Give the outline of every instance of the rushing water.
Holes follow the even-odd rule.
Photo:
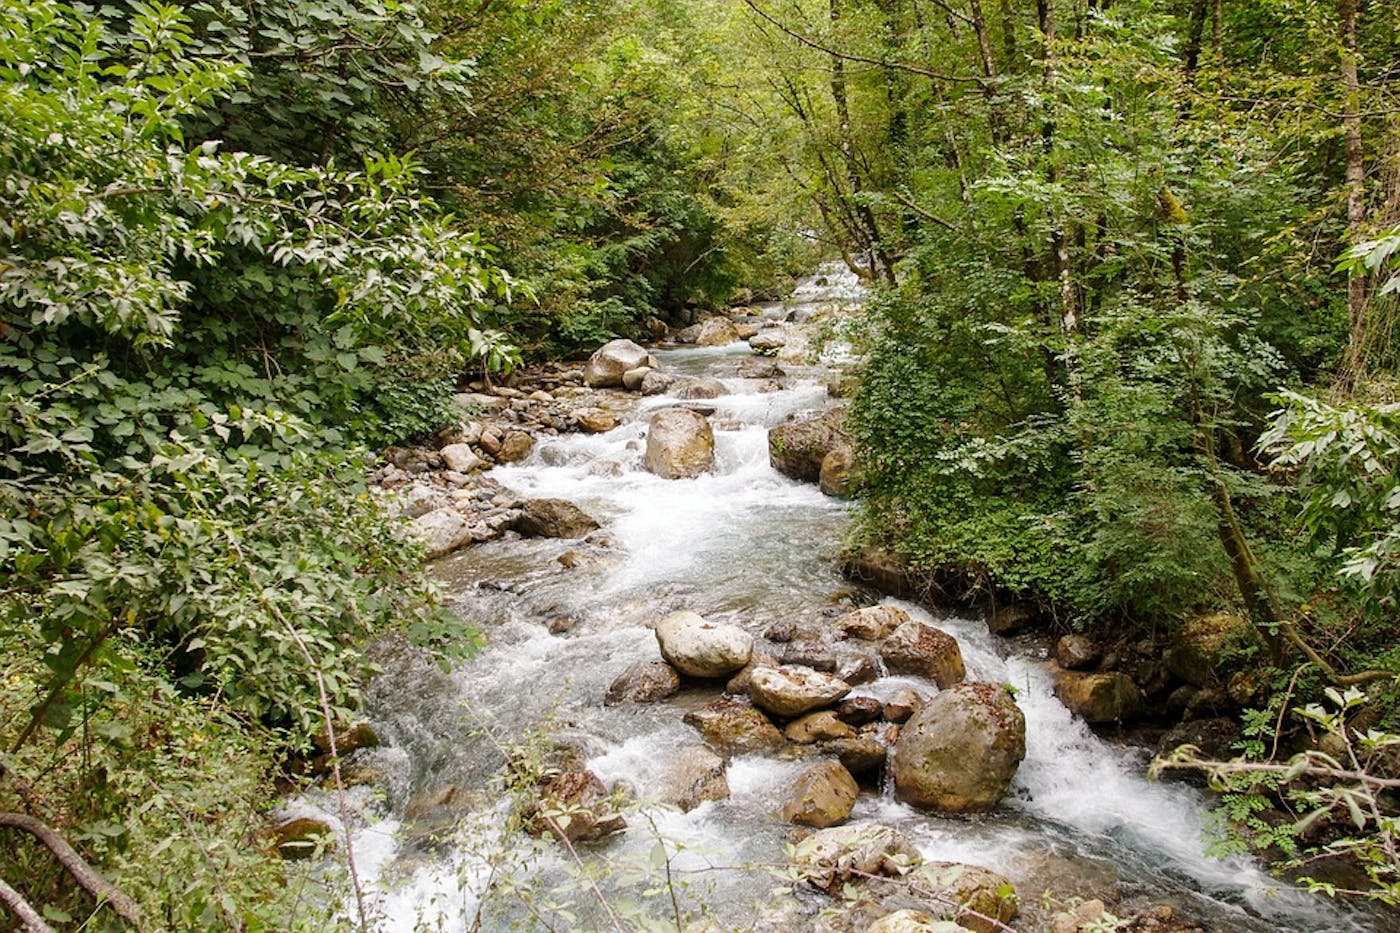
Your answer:
[[[378,799],[356,791],[365,820],[354,839],[363,882],[381,930],[472,929],[491,883],[505,876],[530,893],[518,896],[498,884],[480,929],[545,927],[525,905],[544,911],[553,884],[580,893],[563,850],[503,832],[508,805],[497,790],[503,746],[542,725],[584,749],[590,767],[609,784],[622,780],[644,801],[664,777],[674,752],[699,741],[680,718],[714,694],[690,691],[668,704],[604,708],[606,686],[630,663],[659,656],[648,622],[683,608],[760,633],[773,622],[827,619],[871,599],[838,576],[834,558],[847,517],[845,505],[775,473],[767,463],[766,430],[790,416],[826,407],[828,366],[783,362],[789,376],[781,390],[736,375],[748,349],[740,343],[730,348],[665,350],[657,354],[669,371],[720,377],[730,393],[713,401],[718,468],[695,480],[667,481],[644,472],[640,465],[647,413],[671,399],[645,399],[633,419],[607,434],[546,439],[524,464],[496,469],[493,476],[522,495],[570,499],[601,520],[603,532],[589,541],[513,540],[478,546],[442,561],[437,569],[459,613],[482,628],[489,644],[473,661],[446,676],[406,658],[391,658],[375,689],[371,712],[388,744],[370,755],[390,790]],[[1246,860],[1207,858],[1202,833],[1207,804],[1191,787],[1146,781],[1142,754],[1103,742],[1059,705],[1039,664],[1013,655],[976,619],[942,618],[936,624],[959,638],[970,678],[1011,683],[1027,718],[1028,748],[1010,795],[993,816],[978,822],[934,818],[877,793],[863,794],[852,819],[896,825],[930,858],[982,864],[1007,875],[1028,898],[1045,889],[1085,895],[1112,890],[1132,904],[1168,903],[1213,931],[1377,929],[1279,885]],[[725,927],[745,926],[776,882],[754,866],[782,864],[792,833],[773,816],[801,763],[744,755],[729,763],[730,798],[685,813],[654,806],[629,815],[629,833],[586,859],[607,858],[618,870],[606,894],[620,903],[637,892],[625,869],[649,864],[658,839],[664,838],[685,907],[703,901]],[[450,785],[471,801],[445,841],[424,842],[405,813],[415,794]],[[830,282],[807,281],[790,303],[765,307],[766,317],[803,320],[833,301],[859,298],[854,282],[829,269]],[[905,685],[931,693],[932,684],[887,677],[854,692],[886,698]],[[591,929],[599,918],[555,916],[559,929]],[[546,623],[565,615],[574,621],[566,634],[550,635]],[[665,893],[654,897],[654,915],[664,920],[672,907]],[[918,619],[930,616],[914,604],[898,603]],[[570,570],[558,559],[572,550]]]

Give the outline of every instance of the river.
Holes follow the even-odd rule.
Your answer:
[[[787,361],[782,389],[735,374],[749,350],[742,342],[721,348],[658,350],[668,371],[721,378],[728,394],[712,401],[717,459],[715,472],[692,480],[663,480],[640,469],[647,415],[674,398],[644,398],[630,420],[606,434],[543,439],[526,462],[493,470],[492,477],[523,496],[567,498],[598,518],[604,529],[589,541],[507,540],[479,545],[442,560],[435,568],[454,610],[483,630],[488,644],[475,659],[446,675],[409,655],[391,656],[371,692],[369,712],[387,745],[371,753],[387,792],[353,791],[364,822],[355,827],[354,849],[366,895],[379,930],[606,929],[611,923],[599,900],[653,919],[635,927],[674,929],[674,910],[705,915],[724,929],[747,929],[775,905],[776,878],[764,868],[783,866],[794,830],[773,815],[802,763],[755,755],[734,758],[727,767],[731,797],[690,811],[644,805],[628,814],[628,833],[599,849],[584,849],[581,866],[559,847],[504,830],[511,801],[498,789],[505,748],[544,730],[579,747],[604,782],[624,782],[645,802],[679,751],[700,741],[681,715],[718,691],[691,689],[663,704],[604,707],[606,687],[629,663],[659,657],[648,623],[682,608],[759,633],[781,620],[813,624],[875,599],[838,575],[836,557],[849,506],[777,474],[768,464],[766,430],[789,417],[831,405],[825,386],[832,358],[809,365]],[[1111,893],[1127,907],[1167,904],[1212,931],[1376,929],[1327,903],[1279,885],[1247,858],[1209,858],[1205,830],[1210,802],[1195,788],[1145,779],[1146,753],[1103,741],[1055,700],[1043,667],[991,635],[979,618],[939,617],[935,623],[959,640],[970,678],[1011,684],[1027,719],[1027,752],[1009,796],[991,817],[976,822],[936,818],[901,804],[881,787],[863,793],[852,818],[897,826],[927,858],[980,864],[1008,876],[1022,894],[1033,929],[1039,892]],[[860,296],[852,279],[829,267],[784,303],[764,306],[769,319],[807,319]],[[409,814],[416,798],[446,788],[457,803],[444,838],[427,842]],[[903,686],[932,692],[932,684],[887,676],[854,692],[886,699]],[[897,603],[917,619],[932,620],[917,604]],[[549,621],[568,618],[568,631],[551,635]],[[656,885],[668,866],[673,884]],[[583,876],[599,876],[597,893]]]

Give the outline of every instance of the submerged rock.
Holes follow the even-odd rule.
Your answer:
[[[657,792],[661,801],[676,806],[684,812],[689,812],[705,802],[723,800],[729,798],[730,790],[727,780],[725,760],[706,747],[697,745],[683,748],[676,753],[667,764],[667,771]]]
[[[524,537],[533,537],[575,539],[585,537],[600,526],[597,520],[572,503],[561,499],[533,499],[525,502],[512,527]]]
[[[535,836],[553,835],[573,843],[596,842],[626,830],[626,820],[617,811],[604,783],[590,771],[564,771],[548,777],[542,782],[537,799],[527,806],[525,817],[526,831]]]
[[[650,472],[665,479],[693,478],[712,469],[714,461],[714,434],[708,421],[702,414],[683,408],[668,408],[654,414],[649,423],[643,466]]]
[[[730,624],[710,622],[694,612],[682,611],[668,616],[656,624],[655,633],[662,656],[684,675],[700,678],[720,678],[736,672],[748,664],[753,650],[753,637],[742,629]]]
[[[650,703],[671,697],[679,691],[681,684],[680,677],[674,667],[665,661],[655,660],[636,662],[628,666],[609,686],[603,702],[608,706],[630,703]]]
[[[897,795],[907,802],[939,812],[958,814],[977,814],[991,811],[1006,792],[1025,753],[1025,717],[1003,685],[968,681],[943,690],[916,712],[901,730],[890,761]]]
[[[775,750],[784,744],[783,735],[763,713],[748,703],[732,697],[721,697],[704,707],[686,714],[683,721],[697,729],[712,746],[729,753],[740,753]]]

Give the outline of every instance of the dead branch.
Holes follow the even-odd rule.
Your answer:
[[[54,830],[37,818],[15,813],[0,813],[0,827],[13,827],[27,832],[49,849],[69,874],[86,890],[100,902],[104,902],[136,928],[140,929],[144,922],[141,910],[134,901],[111,884],[94,869]]]
[[[53,929],[47,924],[27,900],[2,880],[0,880],[0,901],[22,922],[29,933],[54,933]]]

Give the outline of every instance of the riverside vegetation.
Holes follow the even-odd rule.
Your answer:
[[[458,426],[451,395],[469,381],[498,382],[521,363],[581,355],[614,337],[658,336],[708,310],[781,289],[823,256],[839,256],[875,293],[844,333],[864,358],[847,422],[860,506],[852,546],[891,555],[902,579],[936,600],[1011,603],[1045,632],[1083,632],[1146,663],[1194,619],[1237,619],[1187,706],[1242,720],[1243,740],[1213,764],[1187,751],[1166,762],[1210,769],[1224,785],[1236,844],[1258,843],[1305,872],[1317,857],[1350,853],[1364,871],[1356,883],[1316,882],[1328,892],[1396,901],[1400,884],[1394,809],[1400,571],[1400,427],[1395,320],[1400,282],[1400,9],[1348,0],[1125,0],[1112,4],[894,0],[557,0],[69,4],[0,0],[0,830],[0,910],[32,929],[320,929],[344,915],[314,877],[289,873],[266,836],[265,810],[321,743],[331,766],[374,666],[368,645],[394,632],[450,664],[477,636],[438,606],[417,543],[369,491],[375,453]]]

